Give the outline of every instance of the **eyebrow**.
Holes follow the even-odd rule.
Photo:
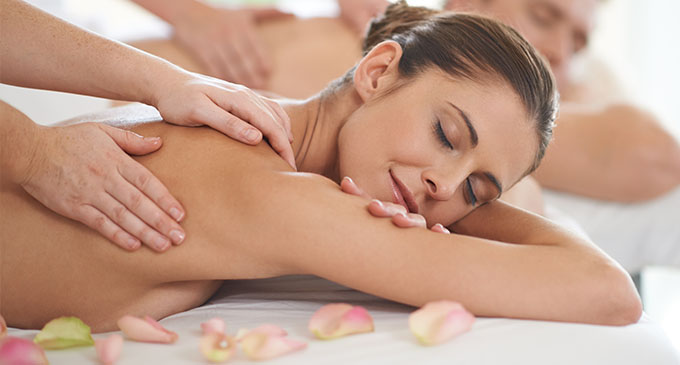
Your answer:
[[[479,141],[477,132],[472,123],[468,115],[464,111],[454,104],[450,102],[448,102],[460,115],[463,119],[468,129],[471,143],[473,148],[477,146]],[[492,173],[488,172],[484,172],[484,174],[495,186],[499,192],[498,196],[500,197],[503,191],[502,186],[496,177]]]

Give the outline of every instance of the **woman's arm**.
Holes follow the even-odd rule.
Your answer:
[[[476,315],[621,325],[636,322],[641,312],[639,299],[627,274],[615,263],[592,245],[539,217],[499,203],[481,208],[456,227],[462,232],[475,229],[481,236],[520,244],[512,244],[458,234],[446,235],[421,229],[400,230],[389,222],[372,219],[365,208],[366,199],[345,195],[333,182],[317,175],[287,173],[242,166],[239,200],[228,199],[217,206],[240,206],[238,215],[229,214],[230,223],[244,232],[243,242],[237,248],[241,255],[276,272],[314,274],[353,288],[410,305],[421,305],[429,301],[446,298],[461,302]],[[225,278],[219,262],[229,262],[231,258],[215,249],[198,253],[203,268],[216,278]]]

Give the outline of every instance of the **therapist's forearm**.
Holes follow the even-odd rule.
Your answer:
[[[164,60],[118,42],[110,40],[82,29],[18,0],[2,0],[0,50],[0,82],[18,86],[76,93],[119,100],[138,101],[149,104],[154,102],[154,91],[161,87],[159,83],[178,74],[180,69]]]
[[[26,175],[34,152],[36,148],[40,148],[39,144],[35,143],[36,131],[40,127],[25,115],[5,102],[0,101],[0,168],[2,180],[9,181],[16,183],[22,183]]]

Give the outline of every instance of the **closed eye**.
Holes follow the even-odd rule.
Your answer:
[[[467,180],[466,178],[466,183],[468,194],[468,198],[469,204],[473,207],[477,204],[478,200],[475,194],[473,189],[469,177]]]
[[[442,127],[441,122],[442,121],[438,120],[433,124],[433,130],[435,134],[443,146],[449,149],[453,150],[455,148],[454,147],[448,139]]]

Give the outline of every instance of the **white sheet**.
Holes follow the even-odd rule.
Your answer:
[[[680,268],[680,186],[667,194],[651,201],[637,204],[626,204],[601,201],[568,194],[546,191],[545,200],[549,208],[557,208],[578,223],[592,240],[630,272],[638,272],[646,265],[662,265]]]
[[[408,330],[407,319],[412,308],[349,289],[321,279],[304,275],[262,280],[227,281],[209,304],[162,320],[161,324],[181,335],[175,345],[144,344],[126,341],[119,364],[191,364],[204,363],[198,350],[201,322],[216,316],[225,319],[228,332],[233,334],[241,327],[252,328],[264,323],[272,323],[284,327],[291,337],[308,342],[308,349],[267,362],[274,364],[503,364],[541,365],[634,364],[680,365],[680,359],[659,326],[645,317],[637,324],[623,327],[611,327],[536,321],[484,318],[478,319],[471,331],[445,344],[435,347],[421,347]],[[365,306],[374,318],[376,329],[374,333],[357,335],[330,341],[314,340],[306,329],[307,322],[314,311],[328,302],[345,302]],[[46,352],[51,364],[69,364],[96,363],[95,351],[92,347]],[[37,331],[9,329],[10,335],[32,338]],[[240,352],[229,364],[253,364]]]

